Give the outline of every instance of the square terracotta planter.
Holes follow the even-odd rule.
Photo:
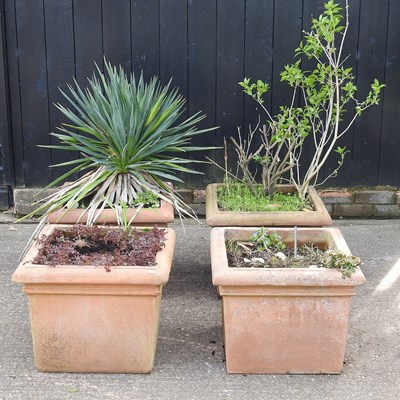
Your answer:
[[[142,208],[137,214],[131,224],[133,226],[166,226],[174,221],[174,208],[172,204],[160,199],[160,206],[153,208]],[[67,210],[64,209],[50,213],[47,217],[47,222],[50,224],[87,224],[87,212],[81,208],[75,208]],[[94,223],[96,225],[118,225],[118,223],[115,210],[109,209],[104,209],[96,219]],[[137,211],[136,207],[127,209],[127,217],[128,221],[134,216]],[[171,182],[166,182],[166,184],[170,189],[174,189]]]
[[[224,334],[227,370],[231,373],[249,373],[336,374],[342,372],[351,299],[355,292],[355,286],[365,283],[365,277],[359,268],[347,279],[337,270],[320,268],[316,269],[294,268],[283,269],[265,268],[229,268],[227,259],[225,241],[231,239],[248,240],[250,235],[255,232],[257,228],[214,228],[211,233],[211,256],[213,283],[218,288],[222,301]],[[299,244],[313,243],[324,248],[328,247],[351,254],[339,230],[332,228],[298,228],[297,233]],[[278,233],[285,243],[293,243],[293,228],[273,228],[269,231]]]
[[[328,226],[332,225],[332,220],[326,208],[316,190],[311,187],[308,192],[309,200],[313,208],[313,211],[271,211],[263,212],[223,211],[218,208],[217,195],[218,187],[223,184],[214,183],[207,186],[206,191],[206,221],[208,225],[212,227],[223,226],[248,226],[252,227],[259,226]],[[277,190],[282,193],[291,193],[295,191],[294,187],[290,185],[277,185]]]
[[[133,226],[141,225],[150,226],[156,225],[159,226],[166,226],[174,221],[174,207],[169,203],[161,199],[160,203],[160,207],[154,208],[142,208],[138,213],[132,223]],[[77,209],[61,210],[50,213],[47,218],[47,222],[51,224],[74,224],[79,223],[86,224],[87,220],[87,213],[84,209],[76,208]],[[94,223],[97,225],[107,224],[108,225],[117,225],[117,218],[114,210],[110,209],[104,209]],[[127,217],[129,221],[136,212],[136,208],[131,208],[127,210]]]
[[[152,267],[132,266],[111,267],[111,272],[106,272],[103,267],[62,265],[58,266],[35,265],[31,263],[38,251],[37,243],[33,243],[13,275],[13,282],[23,283],[23,291],[28,295],[35,364],[38,370],[51,372],[147,373],[153,369],[158,334],[162,288],[169,278],[175,243],[175,232],[167,228],[165,247],[156,255],[157,265]],[[69,228],[61,225],[46,225],[40,234],[49,234],[56,228]]]

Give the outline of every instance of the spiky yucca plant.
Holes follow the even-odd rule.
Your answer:
[[[69,171],[48,185],[46,189],[57,185],[77,172],[87,171],[82,177],[60,187],[57,193],[46,198],[44,203],[29,216],[39,213],[46,215],[55,210],[74,208],[85,199],[90,199],[85,211],[88,215],[87,224],[93,223],[104,208],[110,205],[117,206],[121,204],[134,205],[139,193],[150,192],[173,205],[179,214],[195,215],[174,191],[166,185],[164,181],[182,181],[175,175],[178,171],[198,173],[184,165],[191,162],[200,162],[177,156],[173,154],[202,150],[207,148],[190,146],[190,138],[216,128],[198,130],[195,125],[206,116],[199,113],[177,124],[177,121],[184,111],[185,100],[176,89],[170,89],[170,83],[164,87],[155,76],[148,84],[144,80],[142,74],[137,81],[132,73],[129,79],[121,67],[117,68],[105,61],[106,74],[102,73],[96,64],[97,72],[88,80],[89,86],[83,91],[75,81],[75,87],[68,85],[69,94],[62,93],[69,103],[71,108],[59,104],[55,105],[71,122],[58,128],[59,132],[50,134],[59,139],[62,144],[42,146],[47,148],[78,151],[80,158],[58,164],[53,166],[70,167]]]

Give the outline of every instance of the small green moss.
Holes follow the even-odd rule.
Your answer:
[[[143,204],[145,207],[156,208],[159,206],[159,197],[155,194],[149,191],[145,191],[147,192],[140,192],[137,197],[134,206],[139,206],[137,205]]]
[[[272,199],[266,196],[261,185],[256,186],[257,195],[254,195],[246,185],[236,183],[218,187],[218,205],[220,209],[227,211],[261,212],[264,211],[299,211],[305,209],[312,209],[308,202],[300,199],[295,193],[286,194],[276,193]]]
[[[268,248],[277,251],[285,250],[286,246],[281,240],[281,237],[276,233],[269,233],[267,228],[262,227],[255,232],[255,233],[251,235],[250,240],[253,244],[254,243],[258,250],[262,251]]]

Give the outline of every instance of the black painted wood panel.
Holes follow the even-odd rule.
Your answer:
[[[74,20],[73,19],[74,29],[75,61],[76,79],[79,85],[86,86],[87,78],[92,76],[96,63],[101,70],[103,67],[103,59],[104,49],[103,45],[102,8],[102,0],[74,0],[73,4]]]
[[[280,74],[283,70],[285,65],[292,62],[293,59],[294,49],[298,47],[301,39],[302,23],[302,0],[293,0],[289,1],[275,1],[274,20],[273,65],[273,75],[271,87],[272,93],[272,111],[275,115],[279,110],[279,106],[290,104],[292,92],[292,88],[288,85],[280,81]]]
[[[207,115],[206,119],[199,124],[199,128],[204,128],[216,126],[216,102],[217,66],[216,62],[217,56],[217,0],[205,0],[200,2],[195,0],[188,0],[188,58],[187,62],[188,72],[188,113],[192,115],[200,111]],[[202,185],[215,181],[217,172],[215,167],[210,164],[198,164],[195,168],[205,174],[202,176],[193,176],[192,180],[196,177],[195,183]],[[221,133],[221,130],[207,133],[197,137],[193,141],[193,145],[200,145],[215,146],[217,135]],[[208,151],[206,152],[199,152],[193,155],[200,160],[205,160],[205,156],[215,160],[218,157],[219,153],[215,151]]]
[[[274,27],[273,23],[274,15],[274,5],[272,1],[254,0],[248,0],[246,4],[245,17],[245,66],[244,77],[249,77],[253,80],[258,79],[269,83],[272,81],[273,67],[273,49]],[[242,130],[243,135],[248,133],[249,129],[255,129],[259,120],[260,122],[260,129],[265,123],[266,115],[255,102],[249,95],[244,95],[244,118]],[[271,90],[264,95],[264,106],[271,111]],[[253,144],[255,148],[262,142],[258,141]]]
[[[387,36],[388,0],[362,0],[360,12],[360,27],[359,34],[360,38],[359,49],[359,57],[357,69],[357,78],[358,93],[360,98],[364,98],[370,89],[370,83],[376,78],[382,83],[385,78],[386,40]],[[352,182],[358,185],[378,185],[382,119],[383,108],[382,103],[378,106],[375,106],[364,113],[355,124],[354,134],[352,166],[351,172]]]
[[[244,67],[245,63],[245,2],[238,0],[217,0],[217,62],[216,85],[217,90],[216,95],[216,124],[221,127],[215,141],[216,145],[220,147],[224,145],[224,136],[227,136],[228,152],[228,158],[232,164],[235,160],[235,152],[233,146],[228,138],[231,136],[236,136],[238,126],[243,126],[243,113],[244,95],[241,88],[238,83],[243,80],[245,73]]]
[[[140,74],[143,70],[143,75],[147,80],[154,76],[159,76],[160,72],[160,0],[136,1],[132,0],[131,13],[131,38],[133,65],[135,73]]]
[[[8,84],[7,67],[6,63],[5,28],[5,12],[3,0],[1,0],[0,3],[0,187],[4,185],[12,185],[14,182],[14,174],[11,156],[10,118],[9,107]]]
[[[131,29],[131,20],[130,16],[131,12],[131,6],[130,1],[119,1],[117,6],[115,0],[102,0],[102,16],[103,44],[104,54],[107,60],[114,65],[121,65],[128,74],[131,70],[132,66]]]
[[[159,5],[160,19],[159,27],[160,31],[160,39],[159,43],[160,49],[160,67],[159,76],[160,80],[164,85],[171,81],[171,88],[178,88],[180,94],[187,99],[188,81],[188,65],[187,60],[188,54],[188,13],[186,0],[162,0]],[[180,119],[181,122],[188,117],[187,105]],[[188,176],[180,172],[176,175],[185,182]],[[177,156],[182,156],[182,154],[177,154]]]
[[[400,73],[400,26],[399,22],[400,18],[400,2],[394,1],[390,1],[390,5],[388,17],[388,31],[386,52],[385,73],[385,82],[387,86],[385,90],[382,104],[383,112],[383,118],[382,125],[380,130],[381,134],[380,157],[379,162],[379,183],[383,185],[390,185],[397,184],[394,175],[400,175],[400,161],[399,157],[400,151],[400,121],[399,117],[400,105],[399,93]]]
[[[23,136],[23,161],[25,176],[25,182],[27,186],[33,186],[39,183],[51,180],[51,171],[48,167],[51,163],[51,153],[49,149],[40,148],[36,145],[50,144],[49,127],[49,116],[47,74],[46,43],[45,31],[44,6],[43,2],[16,0],[16,12],[19,62],[19,81],[21,97],[21,116]]]
[[[63,103],[64,99],[60,90],[66,91],[67,88],[66,83],[72,84],[75,73],[74,37],[73,30],[73,0],[62,0],[55,2],[52,0],[44,0],[44,7],[46,44],[47,73],[48,93],[49,115],[49,123],[50,131],[54,132],[63,122],[67,122],[65,117],[58,110],[53,104],[59,103]],[[51,151],[51,164],[54,165],[70,160],[73,155],[69,152]],[[52,170],[52,178],[57,177],[68,171],[64,168],[58,167]],[[50,136],[51,144],[57,144],[58,140]]]
[[[359,50],[359,28],[360,6],[360,0],[353,0],[351,3],[351,7],[349,15],[349,28],[346,37],[343,53],[343,58],[348,57],[345,63],[346,68],[353,68],[353,74],[357,73],[358,58]],[[352,185],[352,177],[350,172],[353,167],[353,158],[354,124],[345,135],[338,141],[337,145],[341,147],[345,146],[351,152],[347,154],[344,164],[340,170],[338,176],[327,183],[329,183],[336,186],[339,185],[347,186]],[[339,158],[337,153],[333,153],[328,160],[325,167],[325,176],[327,176],[337,168]],[[354,115],[354,105],[349,105],[341,126],[346,126],[353,117]],[[343,0],[340,2],[342,7],[346,6]]]
[[[187,0],[162,0],[160,4],[160,67],[159,76],[163,84],[167,84],[172,77],[171,86],[179,88],[179,92],[187,99],[188,75],[187,61],[188,21]]]
[[[24,157],[23,148],[23,135],[21,117],[21,92],[18,63],[19,58],[18,49],[15,2],[13,0],[4,0],[5,18],[5,50],[7,54],[4,54],[8,68],[9,100],[9,117],[12,133],[12,147],[9,154],[9,163],[14,166],[14,180],[15,184],[21,186],[25,185]]]

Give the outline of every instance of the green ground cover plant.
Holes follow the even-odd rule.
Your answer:
[[[227,211],[242,211],[246,212],[269,211],[298,211],[306,209],[311,210],[311,207],[305,199],[300,199],[296,193],[290,194],[275,193],[272,198],[265,196],[263,186],[259,184],[254,186],[254,191],[251,191],[248,186],[238,183],[227,183],[229,184],[218,186],[218,204],[220,209]]]

